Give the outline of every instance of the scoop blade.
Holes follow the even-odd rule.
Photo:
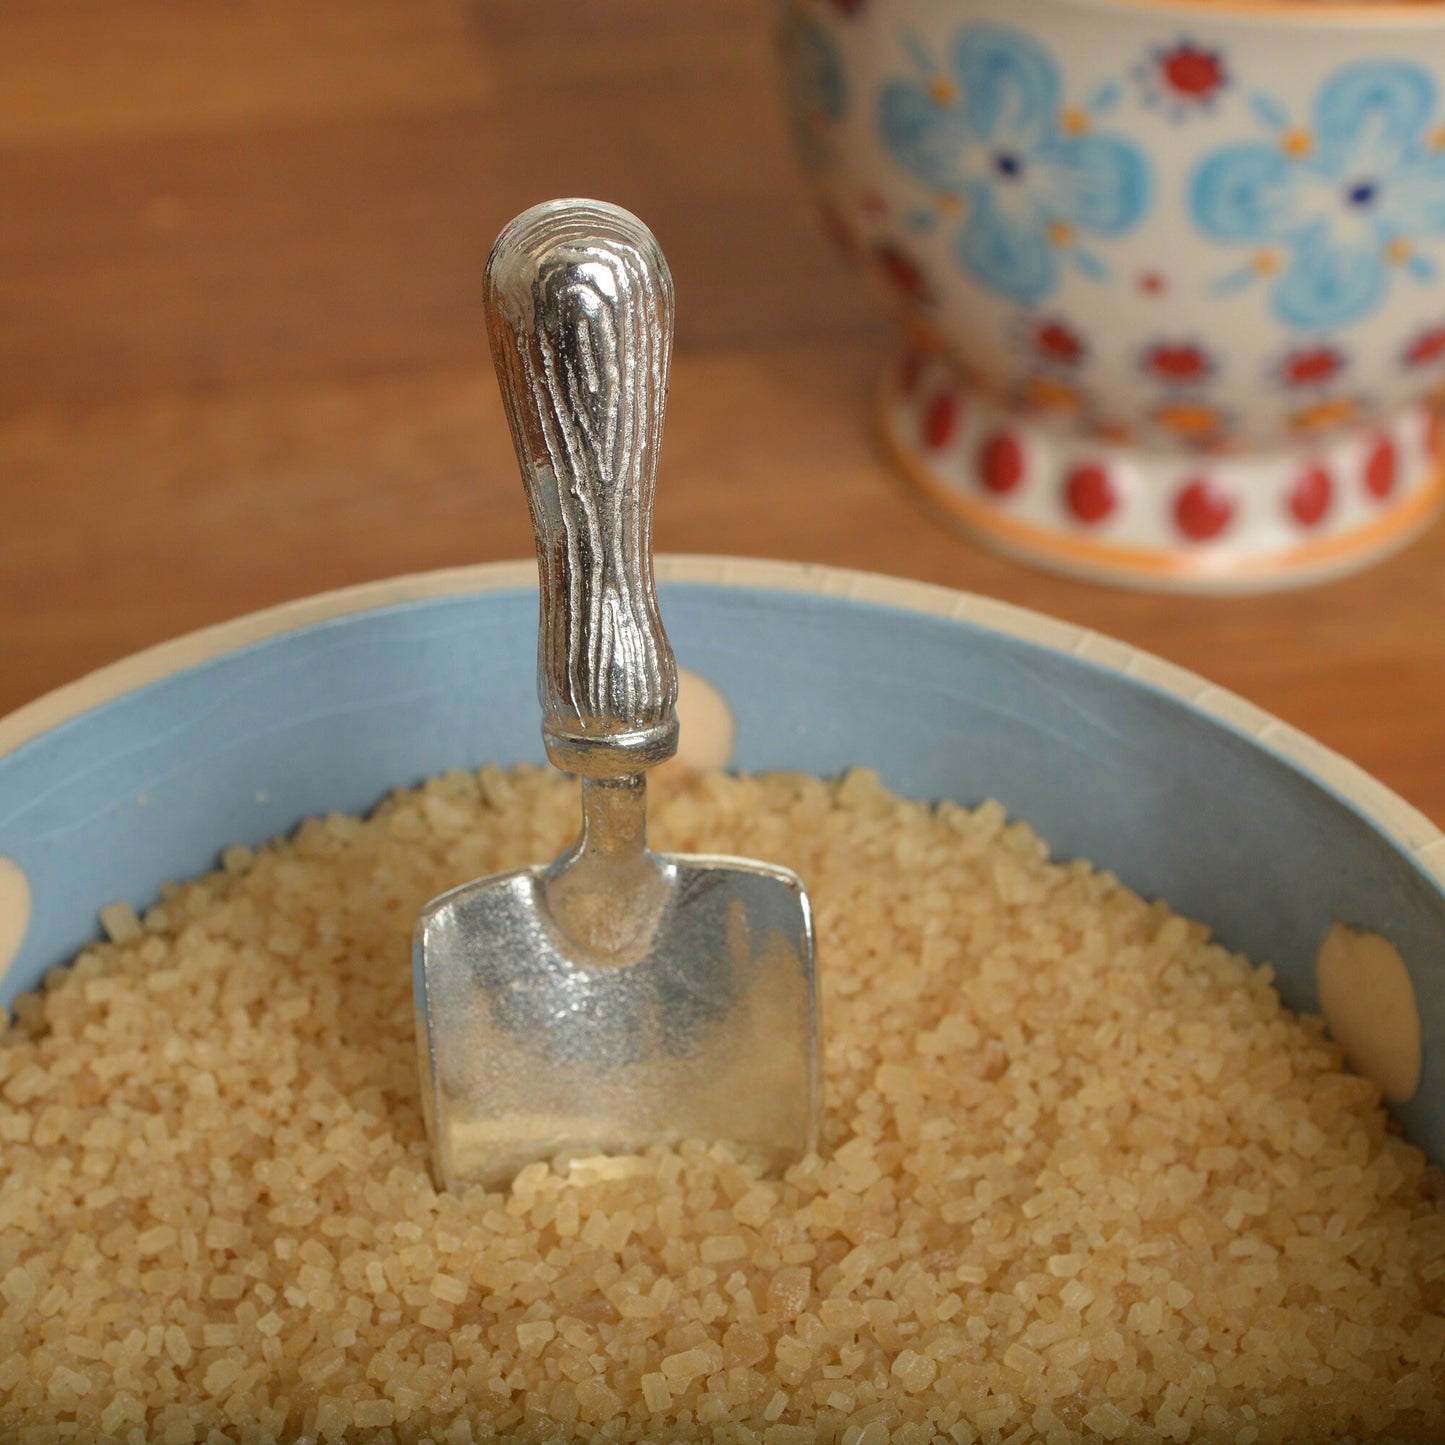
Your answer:
[[[772,1171],[816,1147],[820,1092],[813,922],[800,880],[786,869],[729,858],[659,855],[668,891],[654,931],[626,962],[589,958],[559,928],[547,909],[544,868],[523,870],[465,885],[433,901],[419,917],[414,944],[416,1015],[423,1096],[437,1179],[445,1188],[504,1187],[527,1163],[642,1150],[691,1138],[725,1141]]]

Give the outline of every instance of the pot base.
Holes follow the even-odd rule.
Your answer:
[[[1438,415],[1428,403],[1411,406],[1375,425],[1264,454],[1226,455],[1151,452],[1122,443],[1069,434],[1011,409],[969,385],[944,354],[907,343],[885,372],[879,392],[879,417],[886,446],[905,474],[947,520],[986,545],[1033,564],[1096,581],[1156,590],[1214,593],[1260,592],[1316,583],[1368,566],[1404,546],[1432,521],[1445,498]]]

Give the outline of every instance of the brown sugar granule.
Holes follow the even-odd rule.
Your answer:
[[[886,1442],[1438,1440],[1445,1437],[1445,1217],[1440,1175],[1391,1130],[1373,1085],[1345,1072],[1321,1025],[1282,1008],[1268,972],[1214,945],[1204,931],[1081,863],[1053,864],[1036,836],[998,809],[902,802],[861,771],[832,783],[801,776],[668,778],[653,786],[655,845],[777,859],[805,876],[816,908],[827,1044],[825,1149],[769,1179],[724,1147],[693,1143],[638,1156],[528,1166],[508,1192],[437,1195],[427,1170],[413,1031],[409,936],[420,905],[447,886],[554,855],[576,829],[575,789],[545,769],[449,775],[388,799],[370,819],[317,819],[266,848],[227,850],[220,871],[166,893],[142,919],[113,912],[114,933],[16,1004],[0,1057],[0,1440],[132,1442],[678,1440],[876,1445]]]

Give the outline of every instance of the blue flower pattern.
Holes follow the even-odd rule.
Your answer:
[[[1436,109],[1436,85],[1428,71],[1406,62],[1358,62],[1335,73],[1317,92],[1311,132],[1289,130],[1277,108],[1266,102],[1256,112],[1276,133],[1270,140],[1230,144],[1206,156],[1191,179],[1189,201],[1195,223],[1214,240],[1277,248],[1283,255],[1269,287],[1273,311],[1287,325],[1298,328],[1339,327],[1360,320],[1383,302],[1399,267],[1429,280],[1435,269],[1418,248],[1419,240],[1445,236],[1445,152],[1430,144],[1430,123]],[[1221,279],[1221,290],[1240,288],[1269,268],[1247,267]]]
[[[1126,141],[1079,124],[1067,129],[1062,122],[1062,87],[1057,64],[1040,44],[1020,32],[990,25],[965,28],[954,37],[948,81],[942,88],[907,80],[890,81],[880,90],[877,115],[881,142],[914,177],[957,203],[962,219],[954,246],[963,269],[984,288],[1023,304],[1038,302],[1058,286],[1062,256],[1068,255],[1087,273],[1103,277],[1103,263],[1077,245],[1078,234],[1118,237],[1139,222],[1149,203],[1150,177],[1144,154]]]

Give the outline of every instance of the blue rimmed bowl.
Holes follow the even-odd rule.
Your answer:
[[[830,773],[865,764],[904,795],[971,802],[992,796],[1037,828],[1060,856],[1085,856],[1138,890],[1208,923],[1226,945],[1273,964],[1287,1004],[1317,1011],[1321,947],[1343,925],[1374,945],[1335,959],[1332,987],[1350,986],[1360,1016],[1335,1020],[1358,1040],[1412,1139],[1445,1164],[1445,837],[1420,814],[1340,757],[1228,693],[1134,649],[1083,630],[963,593],[855,572],[715,558],[660,559],[662,610],[682,667],[710,684],[731,717],[707,735],[731,738],[730,766]],[[449,768],[543,759],[535,694],[536,586],[531,562],[425,574],[328,594],[252,615],[143,652],[43,698],[0,722],[0,1002],[30,988],[98,933],[97,911],[118,899],[145,908],[163,881],[205,872],[228,844],[260,842],[319,812],[368,810],[387,791]]]

